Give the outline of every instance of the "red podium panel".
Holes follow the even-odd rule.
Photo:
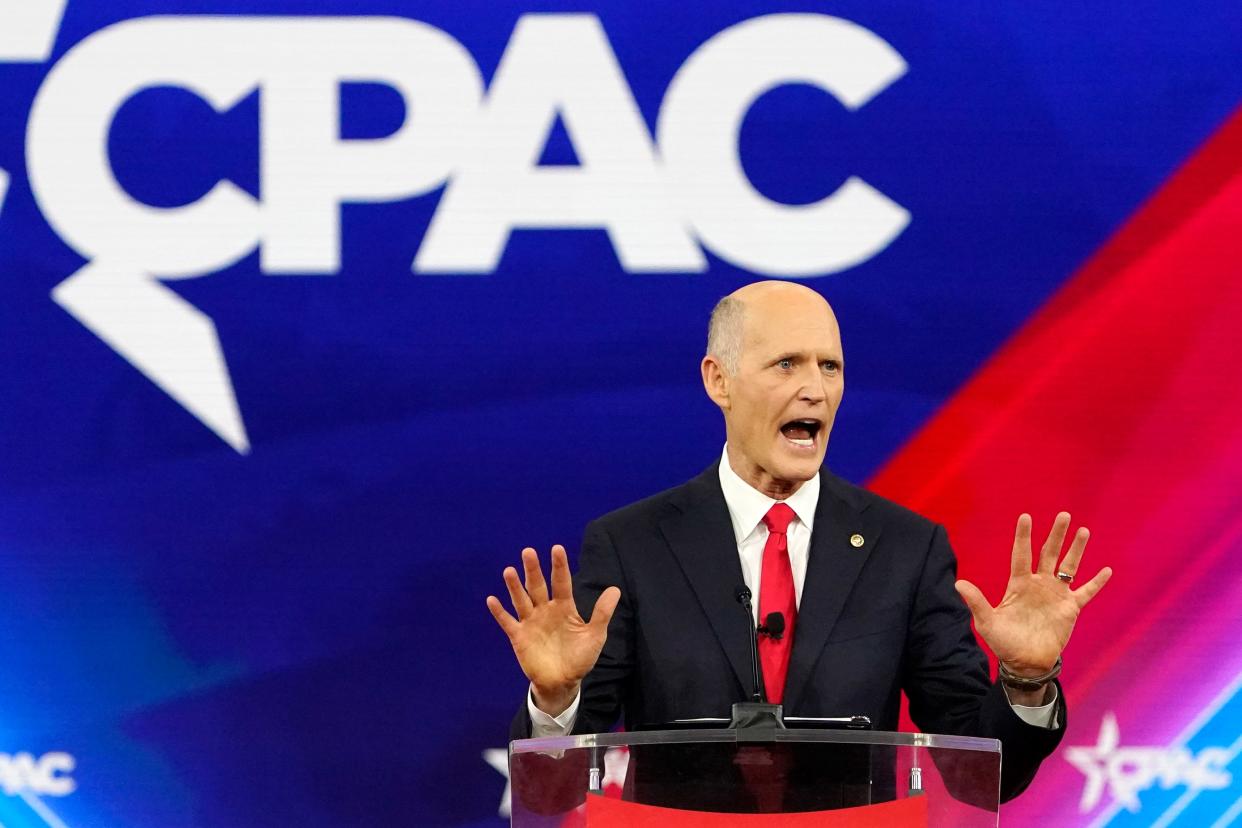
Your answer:
[[[798,828],[802,826],[822,828],[926,828],[928,821],[927,798],[919,797],[865,806],[826,811],[766,814],[728,814],[667,808],[590,795],[585,804],[587,828],[777,828]]]

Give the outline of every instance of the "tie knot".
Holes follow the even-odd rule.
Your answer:
[[[770,533],[779,534],[785,534],[790,523],[796,516],[792,508],[782,501],[773,505],[762,520],[767,526]]]

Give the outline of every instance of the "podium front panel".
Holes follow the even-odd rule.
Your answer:
[[[769,732],[760,739],[740,738],[737,730],[651,731],[516,741],[510,747],[511,817],[513,826],[712,825],[799,825],[996,826],[999,806],[1000,746],[996,740],[916,734],[789,729]]]

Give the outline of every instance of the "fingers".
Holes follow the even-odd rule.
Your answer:
[[[607,627],[615,611],[621,596],[621,590],[614,586],[606,588],[597,600],[590,619],[589,625]]]
[[[1011,559],[1011,576],[1029,575],[1031,571],[1031,546],[1030,541],[1032,525],[1032,520],[1029,514],[1024,513],[1019,516],[1016,527]]]
[[[1105,566],[1091,580],[1084,584],[1072,593],[1077,600],[1079,609],[1085,607],[1087,603],[1095,597],[1110,579],[1113,573],[1111,567]]]
[[[1069,550],[1061,562],[1058,571],[1066,573],[1072,576],[1077,573],[1085,548],[1090,537],[1090,531],[1085,527],[1080,527],[1075,534]]]
[[[551,598],[556,599],[572,598],[572,581],[565,547],[555,544],[552,548],[551,579]]]
[[[514,567],[507,567],[502,573],[518,621],[525,620],[535,608],[549,601],[548,585],[541,570],[536,551],[528,547],[522,550],[521,556],[525,579],[524,587]],[[553,546],[552,555],[553,597],[572,598],[572,585],[566,553],[562,545]]]
[[[506,567],[503,572],[503,576],[512,604],[519,619],[524,619],[529,615],[533,607],[531,600],[526,591],[522,586],[516,571],[513,567]]]
[[[547,602],[549,598],[547,584],[541,569],[536,551],[528,547],[523,550],[521,556],[525,574],[525,585],[531,601],[536,606]]]
[[[994,611],[981,591],[971,582],[959,579],[955,584],[955,588],[966,604],[975,620],[977,625],[986,621]]]
[[[504,632],[512,639],[519,629],[519,622],[510,614],[504,609],[500,601],[494,596],[489,595],[486,600],[487,606],[493,616]]]
[[[1043,573],[1052,574],[1056,571],[1061,551],[1071,518],[1068,512],[1059,512],[1054,520],[1053,526],[1041,549],[1038,565],[1038,571]]]

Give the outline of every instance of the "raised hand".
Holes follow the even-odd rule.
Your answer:
[[[1024,513],[1018,519],[1012,552],[1010,578],[1004,595],[997,607],[992,607],[978,588],[968,581],[960,580],[954,585],[972,613],[978,633],[1008,670],[1019,675],[1036,676],[1050,670],[1065,647],[1081,610],[1103,587],[1113,574],[1111,568],[1105,567],[1075,590],[1071,585],[1077,574],[1090,532],[1084,527],[1078,529],[1064,558],[1059,557],[1070,522],[1070,514],[1061,511],[1057,516],[1050,532],[1041,549],[1037,568],[1032,572],[1031,517]]]
[[[607,627],[621,595],[618,587],[609,587],[599,596],[588,623],[579,616],[572,593],[572,584],[565,548],[558,545],[552,547],[551,588],[550,594],[534,548],[522,550],[525,588],[513,567],[507,567],[502,574],[517,618],[507,612],[495,596],[487,596],[487,606],[508,637],[522,669],[532,684],[535,702],[539,709],[554,716],[564,711],[577,695],[582,680],[597,661],[607,636]]]

